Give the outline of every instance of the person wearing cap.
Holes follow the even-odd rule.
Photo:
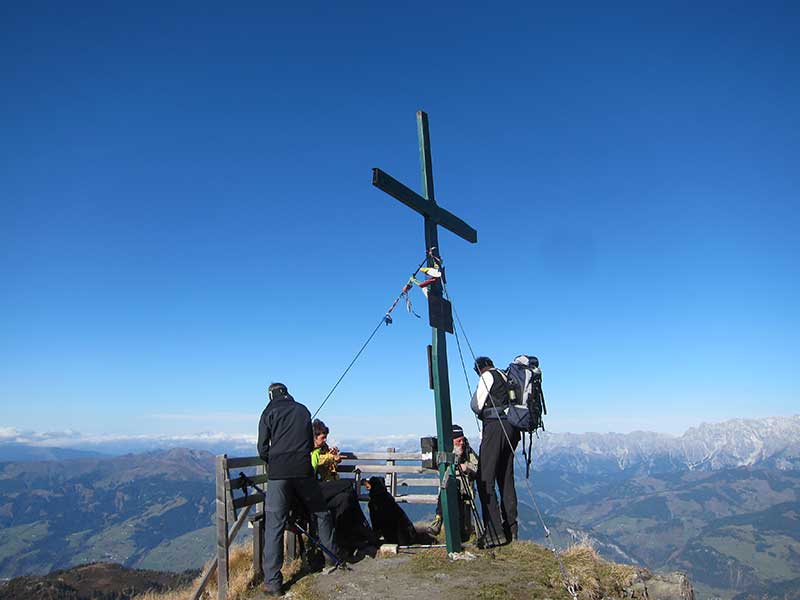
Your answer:
[[[265,501],[265,533],[262,560],[264,575],[263,592],[268,596],[280,596],[282,592],[283,537],[291,505],[298,503],[315,519],[320,542],[336,554],[333,537],[333,523],[312,467],[311,453],[314,448],[311,414],[305,406],[295,401],[283,383],[273,383],[268,388],[269,401],[260,418],[257,447],[259,455],[267,466],[268,482]],[[332,567],[336,564],[331,557],[325,555],[326,566]]]
[[[453,452],[455,456],[455,467],[467,477],[462,478],[459,473],[457,479],[460,499],[459,506],[459,515],[462,540],[468,540],[470,533],[465,513],[465,502],[475,502],[472,486],[478,470],[479,458],[470,445],[461,426],[454,424],[452,428],[453,442]],[[442,513],[441,496],[439,496],[435,516],[428,528],[428,532],[433,535],[438,535],[442,525]],[[464,479],[469,483],[469,489],[464,487]]]
[[[488,546],[509,543],[518,536],[517,510],[517,499],[514,477],[514,453],[521,437],[519,430],[508,424],[505,411],[510,404],[506,375],[495,368],[492,360],[487,357],[477,357],[474,368],[480,379],[471,400],[471,408],[483,424],[477,479],[477,484],[482,510],[486,539],[481,541]],[[496,484],[500,493],[499,506],[495,488]]]

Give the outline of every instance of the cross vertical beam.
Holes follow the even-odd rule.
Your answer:
[[[428,116],[424,111],[417,111],[417,120],[423,196],[417,194],[379,169],[373,169],[373,185],[391,195],[424,216],[425,248],[429,268],[436,266],[434,256],[439,259],[438,224],[470,242],[477,243],[477,232],[457,217],[436,204],[433,181]],[[447,456],[453,457],[452,418],[445,330],[432,324],[432,374],[439,450]],[[439,462],[439,476],[442,483],[441,491],[442,513],[448,553],[461,551],[461,534],[459,524],[459,495],[453,463],[451,459]],[[443,290],[441,280],[429,288],[429,309],[435,305],[441,305]]]
[[[453,453],[452,430],[452,418],[446,345],[446,331],[432,327],[432,365],[438,444],[441,451],[448,453]],[[462,551],[458,504],[460,500],[453,464],[439,463],[439,479],[447,483],[441,490],[441,499],[443,522],[448,553]],[[418,133],[423,192],[426,199],[435,205],[428,117],[422,110],[417,115]],[[425,220],[425,237],[426,249],[433,249],[433,253],[439,258],[439,248],[437,223],[426,215]],[[428,294],[441,296],[443,287],[438,284],[431,288]],[[428,267],[435,267],[433,257],[428,254]]]

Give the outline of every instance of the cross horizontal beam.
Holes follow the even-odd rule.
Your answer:
[[[373,185],[400,201],[404,204],[455,234],[472,243],[477,243],[477,231],[462,220],[436,204],[424,198],[389,175],[378,168],[373,168]]]

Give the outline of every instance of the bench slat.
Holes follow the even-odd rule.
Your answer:
[[[234,469],[253,466],[258,466],[266,464],[260,457],[257,456],[253,457],[227,458],[227,469]]]
[[[389,452],[339,452],[343,459],[348,460],[408,460],[417,461],[422,460],[422,454],[418,452],[417,453]]]
[[[236,477],[231,479],[226,482],[226,487],[231,490],[237,489],[241,489],[245,483],[238,478],[240,477]],[[260,484],[264,483],[268,481],[268,474],[262,474],[260,475],[254,475],[249,478],[253,483]],[[248,485],[249,488],[249,482]]]
[[[395,498],[398,503],[408,503],[431,504],[436,504],[438,500],[438,495],[415,495],[409,494],[407,495],[402,495]],[[369,495],[359,495],[359,501],[364,502],[369,502]]]
[[[438,500],[438,495],[420,494],[409,494],[405,495],[401,495],[396,498],[397,503],[409,503],[432,504],[436,504]]]
[[[438,477],[433,477],[429,478],[423,478],[401,479],[398,480],[398,487],[404,485],[412,487],[424,486],[431,487],[429,486],[438,487],[439,485],[439,481]]]
[[[264,500],[264,495],[259,493],[255,493],[247,496],[234,499],[233,504],[234,509],[238,510],[240,508],[256,504]]]
[[[337,470],[341,472],[351,472],[358,470],[364,473],[422,473],[431,472],[432,470],[424,468],[420,466],[406,465],[389,465],[373,464],[367,465],[360,464],[356,465],[338,465]]]

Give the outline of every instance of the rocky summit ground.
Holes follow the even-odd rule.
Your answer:
[[[530,542],[516,542],[510,546],[489,550],[469,550],[475,556],[470,560],[450,560],[444,549],[430,549],[402,552],[395,556],[366,558],[345,570],[328,574],[308,573],[300,562],[284,569],[287,583],[285,596],[288,600],[367,599],[428,600],[432,599],[453,600],[473,599],[492,600],[533,599],[572,600],[556,558],[549,550]],[[580,600],[694,600],[692,586],[683,574],[656,575],[644,569],[605,561],[588,545],[579,545],[562,553],[568,583],[572,584]],[[257,600],[265,597],[252,580],[251,558],[245,549],[239,549],[231,559],[230,600]],[[191,588],[169,594],[150,594],[136,597],[140,600],[176,600],[187,597]],[[213,585],[207,592],[206,598],[217,598]]]
[[[305,577],[289,590],[287,596],[296,600],[318,600],[331,598],[364,599],[380,598],[401,600],[422,599],[462,600],[466,598],[493,600],[542,598],[571,600],[556,558],[550,551],[533,543],[519,542],[509,546],[487,551],[471,551],[473,560],[449,560],[444,549],[422,550],[393,557],[373,560],[367,559],[353,566],[351,571]],[[659,600],[688,600],[692,598],[691,586],[680,575],[656,576],[644,570],[603,561],[590,547],[576,547],[563,555],[568,582],[574,585],[579,599],[586,600],[621,598]]]

